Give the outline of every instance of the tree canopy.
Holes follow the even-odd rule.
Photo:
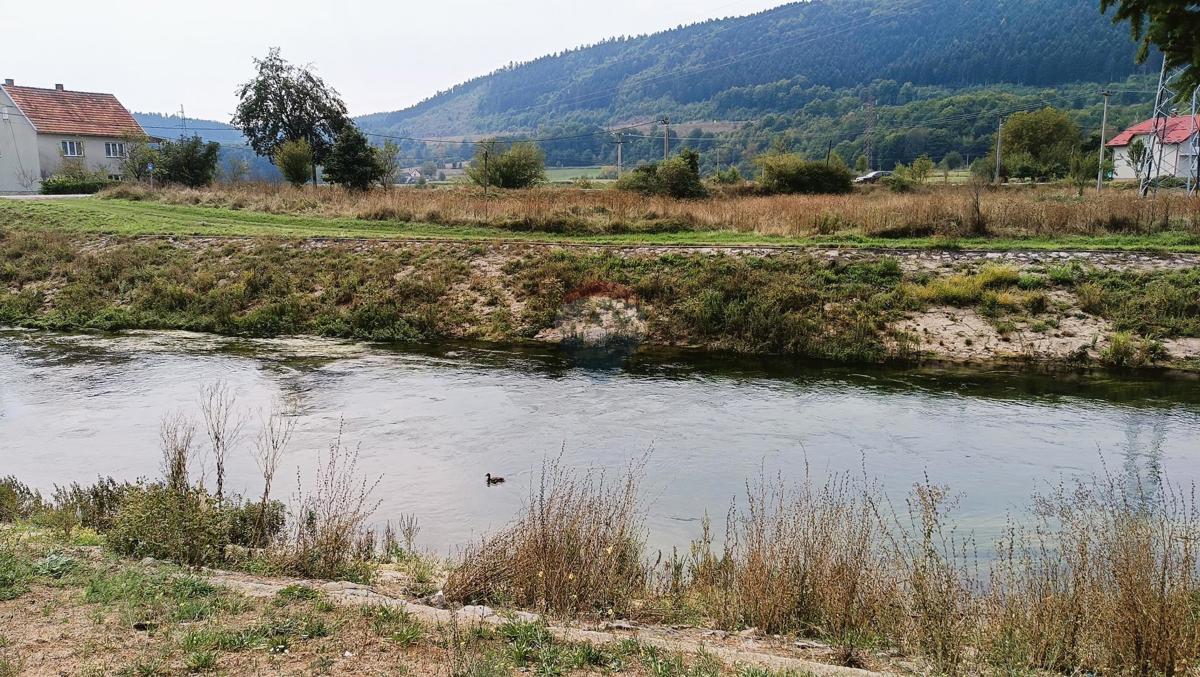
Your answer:
[[[381,178],[383,171],[375,150],[370,145],[365,136],[353,125],[348,125],[341,131],[326,160],[324,167],[324,175],[327,180],[353,190],[365,191]]]
[[[1150,53],[1152,44],[1164,53],[1168,69],[1186,68],[1179,90],[1181,98],[1190,95],[1200,84],[1200,11],[1195,2],[1188,0],[1101,0],[1101,11],[1107,11],[1115,7],[1114,22],[1129,22],[1134,40],[1140,44],[1139,61],[1145,61]]]
[[[205,142],[198,134],[190,137],[182,137],[176,141],[164,141],[159,147],[154,175],[161,180],[190,187],[199,187],[210,184],[214,179],[218,166],[220,146],[217,142]]]
[[[279,145],[286,141],[306,140],[309,144],[316,164],[323,163],[339,133],[349,124],[346,107],[339,95],[308,67],[295,66],[282,59],[278,48],[272,48],[264,59],[254,58],[256,75],[236,90],[240,101],[231,123],[240,129],[255,152],[262,156],[273,157]]]

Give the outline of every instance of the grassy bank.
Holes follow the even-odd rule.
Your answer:
[[[902,503],[892,503],[874,482],[846,475],[752,480],[726,515],[723,538],[708,528],[696,542],[668,553],[646,552],[645,501],[637,462],[615,477],[547,463],[530,483],[528,500],[510,524],[465,547],[444,565],[419,554],[412,517],[379,537],[367,528],[372,490],[337,437],[325,472],[288,507],[278,527],[239,542],[245,509],[261,497],[218,496],[190,471],[193,464],[216,467],[217,448],[193,442],[186,422],[164,422],[164,477],[131,485],[113,482],[61,490],[47,500],[11,477],[0,481],[0,614],[7,614],[5,660],[16,666],[49,626],[69,636],[69,656],[80,665],[115,659],[138,675],[189,671],[302,668],[296,661],[351,670],[433,661],[453,675],[508,675],[517,667],[552,675],[599,669],[655,675],[763,675],[736,666],[647,652],[636,644],[604,647],[558,644],[538,621],[511,622],[491,632],[424,625],[402,611],[365,606],[359,616],[335,610],[318,591],[291,585],[267,600],[246,600],[176,566],[199,565],[254,572],[253,586],[271,582],[269,576],[360,580],[403,599],[534,611],[543,618],[675,628],[715,642],[753,637],[781,651],[797,654],[796,643],[830,663],[912,674],[1188,674],[1200,666],[1200,511],[1189,488],[1102,478],[1048,490],[995,543],[995,558],[980,557],[971,534],[955,527],[955,494],[926,478]],[[262,440],[278,439],[285,417],[265,425]],[[222,419],[207,409],[202,417],[209,440]],[[103,624],[70,622],[71,617],[103,619]],[[110,656],[103,642],[123,647]]]
[[[0,201],[0,227],[51,228],[62,231],[135,235],[180,235],[377,238],[382,239],[497,240],[629,245],[739,245],[1066,250],[1200,251],[1200,223],[1195,200],[1171,194],[1150,202],[1124,190],[1080,198],[1052,189],[1002,191],[981,195],[980,214],[988,225],[982,233],[974,229],[974,197],[966,188],[944,187],[925,193],[899,195],[877,191],[846,196],[728,196],[692,201],[640,197],[618,191],[551,188],[503,192],[486,197],[469,189],[377,191],[364,196],[331,188],[294,189],[289,187],[215,188],[199,191],[167,189],[152,191],[134,186],[117,188],[101,199],[48,202]]]
[[[1161,341],[1200,336],[1200,272],[1196,269],[1111,271],[1074,264],[1039,264],[1025,269],[979,264],[936,270],[905,270],[889,257],[844,261],[791,252],[765,256],[693,253],[667,254],[438,243],[372,243],[254,238],[227,240],[102,237],[20,228],[0,231],[0,323],[58,330],[182,329],[249,336],[304,334],[386,341],[456,338],[504,341],[592,338],[859,361],[906,359],[939,349],[914,322],[932,310],[971,317],[999,336],[1054,337],[1062,353],[1028,357],[1137,366],[1169,359]],[[1021,357],[1018,340],[996,348]]]

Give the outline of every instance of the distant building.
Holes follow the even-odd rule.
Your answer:
[[[1125,130],[1106,144],[1114,153],[1114,180],[1135,180],[1139,176],[1129,156],[1129,150],[1134,141],[1140,139],[1147,149],[1151,148],[1157,122],[1162,131],[1161,164],[1160,176],[1174,176],[1186,178],[1197,162],[1196,145],[1200,131],[1200,116],[1167,117],[1165,126],[1157,119],[1146,120]],[[1157,163],[1159,155],[1156,151],[1153,161]]]
[[[131,139],[147,137],[145,132],[125,107],[111,94],[70,91],[59,84],[52,89],[18,86],[8,78],[0,88],[0,193],[37,193],[41,180],[59,171],[65,162],[79,162],[87,171],[103,173],[111,178],[120,178],[127,144]]]

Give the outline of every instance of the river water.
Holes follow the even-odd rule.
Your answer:
[[[1026,509],[1033,493],[1102,472],[1144,482],[1164,477],[1183,486],[1200,480],[1200,381],[1160,375],[1036,375],[1008,371],[876,368],[668,353],[575,352],[462,345],[399,349],[317,339],[251,340],[172,332],[111,335],[66,335],[0,330],[0,476],[12,474],[43,491],[69,481],[90,482],[100,474],[126,479],[158,475],[158,429],[164,416],[179,411],[199,419],[199,393],[204,384],[225,381],[249,417],[243,444],[230,455],[229,482],[237,490],[256,493],[260,482],[249,448],[262,411],[283,395],[300,403],[296,435],[284,461],[277,497],[285,498],[307,479],[343,421],[345,443],[359,448],[359,470],[381,479],[375,491],[379,520],[414,512],[421,522],[420,545],[443,553],[505,524],[523,503],[542,459],[559,455],[569,467],[618,470],[648,453],[642,476],[651,546],[687,545],[706,510],[719,524],[748,479],[778,474],[795,479],[846,471],[879,480],[897,504],[924,475],[960,495],[955,521],[985,538]],[[508,478],[502,486],[485,488],[486,471]]]

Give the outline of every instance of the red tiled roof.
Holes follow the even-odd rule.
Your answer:
[[[1200,114],[1193,120],[1192,116],[1171,117],[1166,119],[1165,138],[1165,144],[1177,144],[1185,142],[1200,126]],[[1135,137],[1153,134],[1158,119],[1151,118],[1129,128],[1119,134],[1106,144],[1109,147],[1122,147],[1130,144]]]
[[[0,85],[4,91],[40,133],[100,136],[144,135],[145,133],[127,109],[111,94],[83,92],[8,85]]]

